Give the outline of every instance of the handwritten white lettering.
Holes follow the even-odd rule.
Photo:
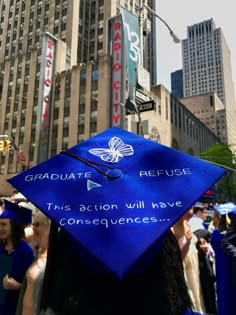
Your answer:
[[[47,204],[46,202],[47,208],[48,211],[55,210],[66,211],[70,211],[71,209],[70,205],[61,204],[59,205],[54,203],[48,202]]]
[[[152,177],[167,176],[171,177],[172,176],[181,176],[190,175],[191,173],[190,169],[188,168],[185,168],[181,169],[169,169],[151,170],[143,170],[139,172],[139,176],[142,177]]]
[[[106,228],[108,228],[113,225],[134,224],[143,224],[141,223],[147,224],[168,222],[171,220],[168,218],[158,218],[154,216],[155,217],[135,217],[133,218],[129,217],[127,218],[123,217],[115,219],[110,219],[104,218],[98,219],[100,218],[91,219],[87,219],[65,218],[61,218],[59,222],[60,226],[84,225],[97,226],[103,226]]]
[[[100,203],[100,204],[91,205],[90,203],[90,205],[80,204],[79,209],[82,212],[89,211],[87,212],[96,211],[102,210],[105,211],[111,210],[118,209],[118,205],[116,204],[104,204]]]
[[[25,181],[29,182],[30,181],[39,181],[44,180],[59,181],[74,180],[84,178],[90,178],[92,177],[92,173],[90,172],[87,172],[83,173],[64,173],[66,174],[58,173],[48,173],[34,174],[26,175],[25,177]]]
[[[175,201],[173,202],[158,202],[156,203],[152,202],[152,208],[165,208],[170,207],[172,208],[176,206],[177,207],[181,207],[183,206],[181,201]]]

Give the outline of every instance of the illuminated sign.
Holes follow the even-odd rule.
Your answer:
[[[121,22],[119,21],[114,23],[113,27],[113,31],[112,50],[112,54],[113,58],[112,63],[112,126],[118,126],[120,125],[121,113],[120,107],[121,99],[121,82],[122,60],[122,35]]]
[[[48,159],[48,148],[50,128],[50,120],[51,94],[53,81],[54,71],[55,54],[56,38],[47,32],[42,35],[42,53],[40,75],[39,87],[38,104],[38,115],[36,135],[36,150],[35,148],[37,163],[42,162]]]
[[[48,130],[49,124],[49,108],[50,94],[52,86],[53,74],[54,53],[54,42],[49,38],[47,38],[46,47],[46,58],[45,75],[44,81],[43,96],[43,100],[42,121],[42,131],[46,132]]]
[[[138,17],[125,10],[122,9],[122,14],[108,20],[108,49],[111,56],[111,125],[122,127],[124,126],[124,120],[125,110],[123,106],[127,107],[127,100],[129,99],[133,107],[135,112],[137,112],[135,101],[135,96],[137,76],[137,65],[140,60],[140,43],[139,32]]]

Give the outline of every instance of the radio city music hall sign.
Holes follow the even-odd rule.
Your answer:
[[[113,26],[112,51],[112,57],[113,55],[112,64],[112,83],[111,90],[112,98],[111,96],[112,104],[112,125],[115,126],[119,126],[120,122],[121,114],[120,106],[121,106],[121,85],[122,73],[122,23],[120,22],[114,22]]]

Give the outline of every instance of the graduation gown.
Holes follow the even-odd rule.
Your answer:
[[[22,283],[26,271],[33,261],[34,259],[34,255],[33,251],[29,245],[23,240],[18,247],[8,255],[12,262],[11,263],[12,265],[9,274],[10,277],[14,278],[17,282]],[[4,295],[4,299],[0,305],[0,315],[15,315],[18,300],[19,292],[21,290],[6,290],[2,287]],[[0,255],[6,255],[4,251],[4,246],[0,243]],[[1,272],[1,277],[0,281],[1,285],[4,276]]]
[[[218,311],[218,315],[230,315],[236,308],[236,299],[235,301],[236,293],[236,287],[233,286],[233,280],[236,280],[232,276],[232,261],[229,256],[224,253],[221,247],[221,242],[224,237],[220,232],[216,230],[212,235],[212,245],[215,252],[216,279],[217,301]]]
[[[232,274],[232,284],[236,289],[236,213],[232,216],[231,223],[223,239],[222,238],[221,246],[224,252],[227,255],[231,258],[231,264],[232,264],[231,268]]]

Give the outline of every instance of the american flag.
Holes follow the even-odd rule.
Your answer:
[[[17,158],[17,162],[22,165],[25,166],[26,164],[26,159],[24,153],[21,153],[17,150],[15,150],[15,151]]]
[[[13,147],[14,147],[17,159],[17,162],[22,165],[23,169],[25,168],[26,164],[26,159],[24,153],[19,152],[19,150],[13,139],[14,139],[13,136],[14,135],[11,135],[11,139]]]

